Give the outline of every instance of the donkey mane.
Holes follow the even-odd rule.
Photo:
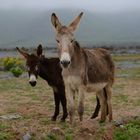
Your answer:
[[[74,41],[74,45],[75,43],[74,47],[78,49],[80,49],[80,45],[78,41]]]

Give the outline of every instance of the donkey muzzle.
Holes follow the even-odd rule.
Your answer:
[[[30,85],[34,87],[34,85],[35,87],[37,82],[35,81],[29,81]]]
[[[63,52],[60,59],[60,64],[65,68],[67,68],[70,64],[71,63],[71,59],[69,53],[65,52]]]
[[[35,86],[37,82],[36,77],[33,73],[32,75],[31,73],[29,82],[31,85],[32,86],[34,87]]]
[[[61,65],[65,68],[67,68],[70,64],[72,62],[64,60],[59,62],[61,63]]]

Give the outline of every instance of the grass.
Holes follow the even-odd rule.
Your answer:
[[[0,132],[0,140],[10,140],[12,137],[13,136],[9,133],[5,132]]]
[[[117,69],[116,74],[120,76],[122,76],[128,78],[140,78],[140,67],[136,68],[132,68],[126,69]]]
[[[21,119],[6,121],[0,121],[0,140],[11,140],[20,139],[26,133],[31,131],[31,136],[32,136],[31,140],[58,140],[58,136],[51,133],[50,134],[50,130],[55,127],[58,127],[65,133],[64,140],[73,140],[75,136],[79,133],[81,126],[78,120],[78,116],[76,111],[76,124],[73,128],[68,122],[64,123],[60,123],[60,119],[62,114],[62,107],[60,110],[60,114],[56,122],[51,122],[51,117],[54,112],[54,102],[52,90],[45,81],[40,78],[38,79],[36,87],[31,87],[28,82],[29,78],[11,78],[9,79],[0,79],[0,115],[4,115],[10,113],[19,113],[22,117]],[[113,97],[112,99],[114,116],[114,120],[118,119],[125,116],[140,116],[140,93],[139,95],[140,89],[140,77],[139,79],[140,71],[140,67],[135,68],[125,69],[116,69],[116,76],[115,83],[113,87]],[[114,131],[114,140],[125,140],[125,138],[131,139],[135,138],[140,137],[137,133],[139,130],[139,122],[130,121],[129,123],[124,126],[124,128],[116,128]],[[92,114],[95,107],[96,100],[95,95],[91,94],[87,94],[86,98],[84,120],[88,120]],[[105,124],[100,124],[96,131],[97,140],[102,140],[106,132],[106,127],[107,123],[103,123]],[[115,61],[119,62],[120,61],[133,60],[140,60],[138,55],[134,56],[134,55],[130,56],[126,55],[124,56],[113,56]],[[8,72],[0,72],[0,75],[6,74]],[[122,75],[118,78],[117,75]],[[129,76],[122,76],[126,74]],[[94,122],[90,122],[93,124],[94,127]]]
[[[124,126],[123,128],[117,128],[114,133],[114,140],[138,140],[140,137],[140,120],[134,120],[132,121],[131,121],[125,125]]]
[[[129,99],[128,101],[128,95],[120,94],[116,96],[115,96],[117,104],[118,103],[128,103]]]
[[[13,136],[10,132],[7,132],[7,130],[11,127],[6,124],[2,122],[0,122],[0,140],[8,140],[14,137]]]
[[[132,61],[136,60],[140,60],[140,55],[138,54],[130,54],[132,55],[126,54],[128,55],[113,55],[113,57],[114,61],[118,62],[119,61],[125,61],[132,60],[130,61],[134,60]]]

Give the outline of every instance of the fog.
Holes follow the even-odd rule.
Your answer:
[[[80,25],[75,34],[76,38],[80,43],[91,44],[118,44],[122,43],[129,44],[129,43],[140,44],[140,27],[139,29],[140,21],[140,0],[119,0],[115,1],[111,0],[69,0],[71,1],[63,0],[27,0],[0,0],[0,48],[20,46],[33,46],[39,43],[42,43],[46,45],[55,43],[54,34],[54,30],[51,24],[50,18],[52,12],[56,12],[62,23],[67,25],[82,11],[85,13],[81,20]]]
[[[4,10],[15,9],[29,9],[44,10],[48,10],[58,8],[78,8],[91,11],[106,12],[118,12],[128,10],[139,10],[140,8],[140,1],[138,0],[102,0],[68,0],[70,1],[64,0],[0,0],[0,9],[6,9]]]

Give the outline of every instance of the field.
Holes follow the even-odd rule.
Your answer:
[[[112,97],[114,121],[109,124],[108,120],[104,123],[99,123],[99,116],[97,119],[93,120],[90,119],[95,107],[95,95],[90,94],[86,96],[85,112],[84,116],[84,120],[81,124],[78,119],[78,115],[76,113],[76,123],[73,127],[69,123],[69,119],[64,123],[60,122],[61,113],[56,123],[51,121],[51,116],[54,110],[54,104],[52,90],[45,81],[39,78],[36,87],[31,87],[28,82],[28,77],[12,78],[0,78],[0,115],[18,114],[22,117],[15,119],[0,119],[0,140],[21,140],[26,134],[26,139],[24,140],[29,140],[29,137],[32,140],[140,140],[140,55],[113,55],[116,66],[115,82],[113,88],[113,97]],[[0,77],[7,74],[7,72],[0,72]]]

